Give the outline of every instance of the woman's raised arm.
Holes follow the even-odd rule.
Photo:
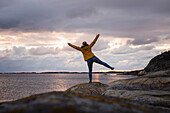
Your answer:
[[[69,46],[80,51],[81,51],[81,47],[76,46],[70,43],[68,43]]]
[[[99,33],[98,36],[97,34],[95,38],[90,45],[92,47],[96,42],[100,35]]]

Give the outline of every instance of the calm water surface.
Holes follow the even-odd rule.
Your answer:
[[[29,96],[35,94],[53,91],[64,91],[74,85],[82,83],[87,83],[88,81],[88,75],[86,74],[0,74],[0,102],[5,101],[15,100],[21,98]],[[106,84],[112,81],[113,81],[121,79],[134,78],[135,76],[128,75],[124,75],[108,74],[107,75],[101,74],[93,74],[93,82],[101,82]]]

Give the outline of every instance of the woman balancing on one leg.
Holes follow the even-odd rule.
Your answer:
[[[95,62],[99,64],[104,65],[106,67],[111,69],[112,70],[115,68],[108,65],[108,64],[102,61],[94,55],[91,49],[96,42],[100,35],[99,33],[98,36],[97,34],[95,38],[89,46],[86,41],[83,42],[81,47],[76,46],[71,44],[72,43],[68,43],[69,46],[73,47],[73,48],[78,50],[81,51],[84,57],[84,60],[87,61],[88,66],[89,70],[89,81],[90,79],[89,83],[93,82],[92,81],[92,68],[93,62]]]

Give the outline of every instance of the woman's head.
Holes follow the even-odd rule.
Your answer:
[[[87,45],[87,42],[85,41],[83,42],[82,43],[83,46]]]
[[[82,42],[82,47],[87,46],[88,45],[86,41]]]

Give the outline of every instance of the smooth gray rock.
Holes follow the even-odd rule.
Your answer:
[[[150,91],[144,90],[107,90],[105,93],[105,95],[107,95],[121,98],[130,100],[134,100],[142,103],[147,103],[147,104],[160,106],[169,107],[170,105],[170,101],[169,96],[170,98],[170,93],[169,91],[153,90],[148,90]]]
[[[160,71],[158,72],[150,73],[144,76],[134,78],[130,79],[114,81],[108,84],[109,86],[105,92],[104,95],[110,96],[117,97],[130,100],[134,100],[139,102],[156,106],[160,106],[169,108],[170,106],[170,76],[169,71]]]
[[[108,85],[100,83],[101,82],[94,82],[92,83],[84,83],[76,85],[66,90],[66,92],[79,93],[90,95],[102,95],[106,90],[108,86]]]
[[[149,63],[144,69],[145,72],[154,72],[159,71],[170,70],[170,50],[168,51],[163,53],[151,59],[151,61]]]
[[[85,95],[77,93],[55,92],[49,92],[51,93],[40,94],[25,98],[12,102],[1,103],[0,106],[0,113],[169,113],[169,110],[160,108],[156,108],[154,107],[125,100],[117,98],[110,97],[104,96],[97,96]]]

